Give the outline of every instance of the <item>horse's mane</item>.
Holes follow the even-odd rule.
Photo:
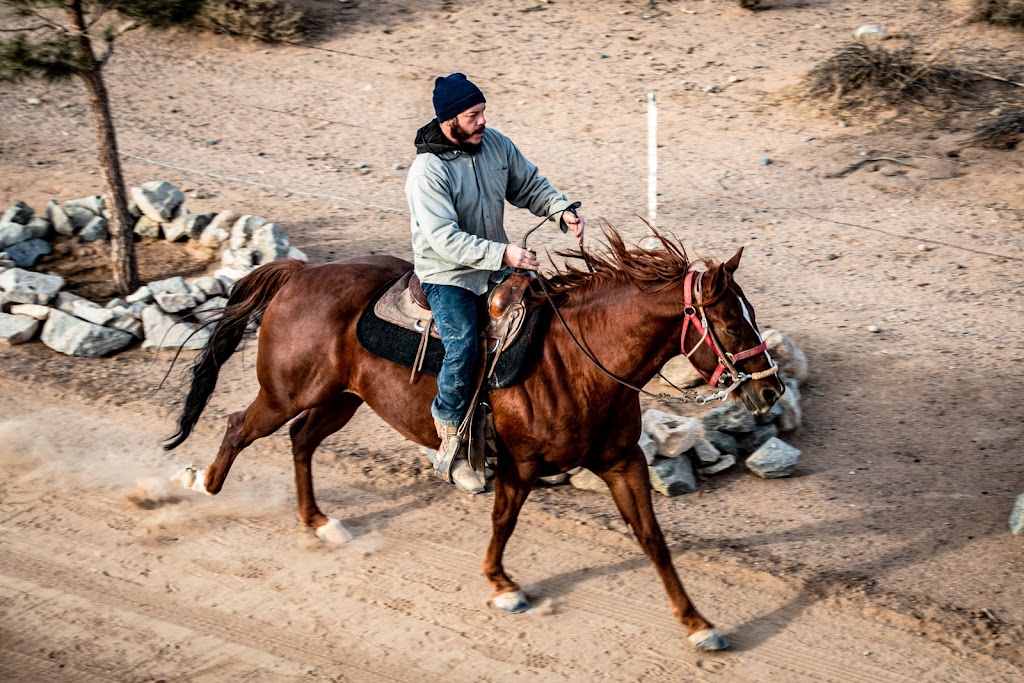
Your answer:
[[[602,248],[586,250],[588,259],[594,271],[590,272],[579,251],[558,251],[556,255],[566,259],[560,267],[552,261],[556,273],[544,276],[547,287],[556,300],[564,300],[579,292],[607,285],[628,284],[653,293],[662,291],[678,284],[684,279],[692,264],[683,245],[677,239],[667,237],[650,225],[651,234],[644,240],[655,240],[658,244],[655,248],[628,247],[617,229],[602,220],[601,227],[606,240]],[[701,261],[710,267],[715,265],[705,260]],[[541,292],[538,300],[545,300]]]

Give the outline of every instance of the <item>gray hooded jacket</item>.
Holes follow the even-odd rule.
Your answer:
[[[410,169],[405,189],[411,213],[411,228],[416,272],[422,282],[458,286],[478,294],[484,293],[493,274],[503,270],[504,250],[509,241],[503,225],[504,203],[506,199],[516,207],[529,209],[534,215],[542,217],[565,210],[570,204],[506,136],[490,128],[486,129],[478,152],[471,154],[455,147],[445,138],[434,120],[417,133],[417,156]],[[562,213],[557,213],[552,219],[560,219]]]

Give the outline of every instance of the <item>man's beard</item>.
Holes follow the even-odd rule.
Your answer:
[[[452,121],[450,130],[451,136],[461,149],[467,153],[474,154],[479,151],[482,143],[472,143],[468,142],[469,138],[478,133],[483,132],[486,126],[480,126],[476,131],[468,131],[461,127],[457,119]]]

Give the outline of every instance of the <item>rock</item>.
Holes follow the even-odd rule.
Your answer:
[[[3,215],[0,219],[0,224],[5,223],[15,223],[27,225],[34,215],[34,210],[23,201],[16,201]]]
[[[287,254],[287,258],[293,259],[305,262],[309,262],[309,257],[302,251],[295,247],[290,247]]]
[[[876,42],[886,39],[886,32],[883,27],[876,25],[862,25],[855,30],[854,37],[865,42]]]
[[[251,215],[244,215],[237,220],[231,229],[230,248],[236,250],[241,249],[247,246],[254,233],[255,229],[268,223],[268,220],[262,217]]]
[[[114,309],[115,317],[106,326],[126,332],[139,339],[144,338],[144,327],[142,321],[137,317],[128,309]]]
[[[86,210],[95,216],[102,216],[106,208],[105,198],[101,195],[93,195],[88,197],[72,200],[65,202],[65,207],[69,212],[76,208],[81,208]]]
[[[123,299],[117,298],[113,298],[104,305],[104,307],[110,309],[123,308],[127,308],[128,302]]]
[[[197,305],[196,298],[191,294],[169,293],[161,293],[154,295],[155,303],[166,313],[177,313],[190,310]]]
[[[4,251],[9,259],[19,268],[28,268],[34,266],[37,260],[42,256],[52,253],[52,248],[49,243],[41,239],[33,238],[22,242],[6,247]]]
[[[50,275],[28,271],[18,268],[12,268],[0,273],[0,288],[5,292],[7,301],[12,303],[47,304],[52,300],[64,284],[63,278],[56,275]]]
[[[187,208],[183,206],[179,206],[171,220],[162,225],[165,239],[169,242],[177,242],[189,239],[189,231],[187,221],[190,215]]]
[[[247,273],[252,270],[254,261],[254,253],[249,248],[241,248],[237,249],[231,248],[223,250],[221,254],[221,264],[226,268],[236,269]]]
[[[186,231],[190,239],[199,240],[204,230],[213,220],[218,215],[214,212],[208,212],[197,214],[188,214],[185,223]]]
[[[539,477],[539,481],[540,481],[549,486],[554,486],[563,485],[569,483],[570,477],[567,473],[559,473],[551,476]]]
[[[738,433],[753,432],[757,427],[756,421],[753,415],[746,410],[742,404],[738,403],[728,403],[712,410],[704,416],[703,423],[706,430],[723,431]]]
[[[806,356],[800,348],[785,334],[775,329],[766,329],[763,334],[763,339],[767,346],[767,350],[784,375],[793,379],[802,384],[808,378],[808,369]]]
[[[148,286],[142,286],[133,293],[126,297],[126,301],[130,304],[139,302],[148,303],[152,300],[152,292]]]
[[[801,451],[777,438],[771,438],[753,453],[746,461],[746,466],[758,476],[764,478],[776,478],[788,476],[795,471]]]
[[[143,215],[138,218],[134,228],[134,233],[143,237],[147,237],[157,239],[161,237],[162,233],[162,229],[160,223],[152,219],[147,215]]]
[[[214,218],[203,230],[198,241],[204,246],[218,248],[231,239],[231,231],[233,226],[241,217],[240,213],[233,211],[225,211],[217,214]]]
[[[14,222],[5,222],[0,224],[0,250],[5,250],[9,246],[15,245],[33,238],[33,232],[25,225]]]
[[[671,497],[695,492],[697,488],[695,475],[689,458],[672,458],[670,459],[658,459],[648,468],[652,489],[664,495]]]
[[[83,304],[86,305],[96,305],[82,297],[68,292],[62,292],[57,294],[51,304],[52,307],[70,315],[74,315],[75,306]]]
[[[81,230],[95,218],[97,215],[82,207],[73,207],[69,208],[65,207],[67,212],[72,226],[75,231]]]
[[[718,462],[722,457],[722,453],[711,443],[705,437],[697,440],[693,448],[694,453],[701,465],[709,465]]]
[[[34,336],[40,324],[38,319],[29,316],[13,314],[0,313],[0,348],[10,347],[30,341]]]
[[[161,294],[189,294],[191,290],[182,276],[175,276],[167,279],[150,282],[148,288],[154,297]],[[133,300],[129,297],[129,303]]]
[[[184,194],[171,183],[164,181],[149,181],[138,187],[131,187],[131,196],[142,213],[153,221],[159,223],[167,222],[171,220],[176,210],[185,199]]]
[[[133,336],[125,332],[94,324],[57,310],[52,310],[43,328],[41,339],[51,349],[69,355],[83,357],[100,357],[123,348],[133,341]]]
[[[226,292],[229,293],[233,287],[234,283],[246,276],[251,270],[243,270],[235,268],[226,267],[218,269],[214,272],[214,276],[221,280],[225,287]]]
[[[706,430],[704,438],[718,450],[723,453],[727,453],[735,456],[739,456],[739,450],[737,442],[734,436],[717,430]]]
[[[223,295],[225,292],[223,284],[220,280],[215,277],[209,276],[203,276],[187,283],[194,294],[197,290],[203,292],[208,298]]]
[[[773,423],[759,426],[752,432],[743,434],[737,436],[737,443],[740,453],[753,453],[766,442],[778,435],[779,431],[777,426]]]
[[[662,367],[661,372],[664,378],[658,378],[665,386],[671,386],[671,384],[684,389],[698,386],[705,383],[703,378],[693,367],[689,360],[684,356],[681,355],[671,359]],[[670,384],[664,380],[669,380]]]
[[[10,310],[11,314],[22,316],[27,316],[40,321],[45,320],[48,316],[51,309],[47,306],[36,304],[14,304]]]
[[[288,238],[280,228],[273,223],[267,223],[254,228],[248,245],[253,254],[253,264],[260,265],[288,256],[290,246]]]
[[[799,428],[802,423],[802,409],[800,403],[800,391],[798,383],[795,379],[787,378],[784,381],[787,389],[776,405],[781,408],[781,413],[777,422],[780,432],[788,432]]]
[[[149,305],[142,310],[145,339],[142,347],[146,349],[175,348],[180,347],[184,349],[200,349],[204,347],[209,339],[210,333],[208,329],[199,329],[194,325],[183,322],[176,318],[161,311],[157,305]]]
[[[1009,523],[1011,531],[1014,535],[1024,536],[1024,492],[1017,497],[1013,510],[1011,513]]]
[[[42,239],[49,240],[53,232],[53,226],[51,222],[48,218],[41,216],[37,216],[30,219],[27,226],[32,233],[32,237]]]
[[[580,468],[580,470],[570,475],[569,484],[574,487],[581,490],[606,493],[609,489],[602,479],[588,469]]]
[[[638,444],[645,456],[648,465],[652,464],[657,454],[657,445],[654,441],[645,431],[641,431]]]
[[[96,215],[79,233],[79,237],[86,242],[91,242],[99,239],[103,239],[107,237],[108,232],[106,219]]]
[[[697,440],[703,436],[704,429],[699,419],[689,417],[677,416],[652,409],[644,411],[643,418],[643,429],[655,442],[657,455],[664,458],[673,458],[693,447]]]
[[[716,474],[725,470],[735,465],[737,461],[735,455],[728,453],[724,453],[718,461],[712,464],[702,467],[698,467],[697,472],[704,476],[708,476]]]
[[[116,317],[115,313],[109,309],[100,306],[92,302],[82,299],[73,303],[71,307],[71,314],[81,319],[97,325],[105,326]]]
[[[194,308],[191,314],[201,323],[205,323],[215,318],[219,318],[227,304],[228,300],[224,297],[212,297],[204,303]]]
[[[777,421],[780,417],[782,413],[782,408],[777,401],[769,411],[754,416],[756,424],[761,425],[765,425]]]
[[[69,216],[62,206],[55,200],[50,200],[47,204],[47,215],[56,232],[61,235],[70,236],[74,234],[74,227]]]

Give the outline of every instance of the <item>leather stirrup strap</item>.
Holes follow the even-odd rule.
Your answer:
[[[420,376],[428,347],[433,323],[433,314],[426,320],[411,372],[409,383],[414,385]]]

